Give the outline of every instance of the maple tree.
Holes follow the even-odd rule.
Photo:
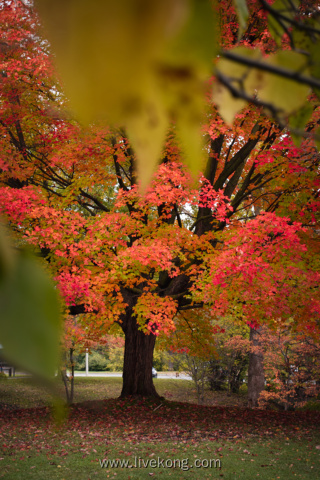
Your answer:
[[[318,267],[317,259],[319,188],[319,155],[312,137],[308,136],[296,147],[287,131],[267,117],[259,106],[249,104],[238,113],[232,126],[225,123],[209,99],[202,131],[205,142],[203,172],[194,180],[182,162],[184,155],[173,124],[167,136],[159,167],[144,194],[138,188],[136,156],[124,129],[102,126],[98,123],[85,129],[65,115],[66,102],[54,77],[47,45],[38,35],[38,23],[31,7],[19,2],[3,2],[1,27],[5,44],[0,53],[4,80],[1,84],[1,179],[0,198],[1,210],[14,232],[17,245],[31,243],[56,282],[64,300],[66,313],[77,317],[78,324],[88,337],[103,336],[114,322],[119,323],[125,335],[125,346],[122,396],[138,394],[157,396],[151,377],[153,350],[157,337],[168,336],[175,347],[197,349],[196,336],[210,353],[210,338],[219,330],[216,319],[225,315],[255,327],[263,323],[281,325],[291,316],[296,331],[307,331],[316,338],[319,330]],[[320,113],[315,96],[309,98],[314,110],[307,129],[312,132],[317,126]]]

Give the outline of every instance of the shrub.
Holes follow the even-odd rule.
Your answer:
[[[261,347],[264,358],[264,367],[267,386],[266,391],[262,392],[259,399],[260,406],[275,406],[280,409],[289,410],[304,406],[309,400],[314,399],[320,394],[320,349],[317,343],[310,337],[290,331],[290,329],[274,332],[269,331],[266,329],[261,335]]]
[[[108,368],[108,361],[104,356],[97,352],[92,352],[89,356],[89,370],[96,371],[106,371]]]

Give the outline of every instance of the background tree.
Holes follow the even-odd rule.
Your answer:
[[[272,405],[284,410],[293,409],[305,405],[308,400],[316,397],[319,393],[319,365],[320,355],[319,346],[310,336],[292,334],[289,322],[287,330],[271,331],[265,328],[262,330],[259,350],[263,352],[267,387],[262,393],[259,399],[260,406]]]
[[[209,370],[209,366],[210,368],[209,362],[201,358],[184,354],[184,369],[191,377],[196,389],[197,398],[198,404],[203,404],[205,397],[205,390],[207,386],[207,377]]]
[[[250,348],[249,335],[249,327],[243,325],[237,326],[232,319],[224,323],[225,330],[215,336],[215,342],[217,353],[216,358],[211,358],[209,372],[207,377],[212,390],[219,390],[227,387],[230,393],[239,393],[240,387],[247,376],[248,368],[248,360]]]

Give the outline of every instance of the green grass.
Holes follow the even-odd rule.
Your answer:
[[[60,426],[54,422],[49,408],[45,406],[51,403],[50,396],[39,386],[34,386],[30,378],[5,380],[0,382],[0,401],[7,404],[7,408],[0,410],[0,479],[11,480],[87,480],[113,478],[126,480],[151,478],[166,479],[203,479],[220,478],[234,480],[271,479],[320,479],[320,413],[316,411],[284,412],[253,410],[238,407],[236,399],[233,406],[201,406],[169,400],[117,399],[110,397],[119,395],[122,378],[77,378],[77,399],[86,402],[72,407]],[[189,392],[191,400],[192,388],[189,381],[155,379],[157,390],[181,397]],[[104,459],[126,461],[132,466],[136,463],[138,468],[113,467],[109,466],[101,468],[99,461]],[[195,460],[211,463],[211,468],[195,468]],[[175,468],[169,466],[175,462]]]
[[[0,407],[4,404],[12,405],[16,408],[26,408],[47,406],[52,403],[52,398],[49,392],[41,386],[35,384],[33,379],[29,377],[0,379]],[[122,378],[118,377],[75,377],[75,393],[74,402],[80,402],[94,400],[101,400],[111,398],[115,398],[120,395],[122,386]],[[197,399],[195,389],[192,381],[176,379],[154,379],[155,386],[159,394],[169,400],[193,403],[197,403]],[[212,392],[207,390],[205,400],[205,405],[246,406],[246,392],[244,391],[237,395],[231,395],[226,392]],[[64,388],[60,380],[61,379],[57,379],[57,386],[63,397],[64,395]]]
[[[16,408],[22,408],[43,407],[52,404],[52,395],[41,385],[36,384],[32,378],[29,377],[25,378],[10,378],[0,381],[0,404],[6,404],[14,406]],[[75,377],[75,391],[74,402],[81,402],[91,400],[101,400],[107,398],[114,398],[119,396],[121,391],[122,382],[122,378],[95,378]],[[65,396],[64,387],[59,378],[55,383],[63,398]]]
[[[23,479],[28,480],[97,479],[114,478],[126,480],[131,479],[163,478],[180,479],[200,479],[223,478],[227,480],[242,479],[246,480],[257,479],[265,480],[280,479],[286,480],[297,479],[307,480],[320,478],[319,452],[314,445],[302,442],[290,441],[284,444],[278,440],[266,441],[257,440],[253,442],[210,442],[206,441],[191,445],[172,442],[161,444],[140,443],[139,445],[131,445],[116,443],[109,449],[107,457],[103,452],[104,448],[97,444],[94,452],[83,454],[79,451],[64,456],[51,454],[45,455],[33,450],[0,461],[1,466],[0,477],[9,480]],[[133,468],[120,467],[116,468],[106,467],[101,468],[98,458],[102,460],[106,458],[121,461],[127,461]],[[194,463],[197,459],[199,465],[203,464],[206,468],[195,468]],[[154,464],[148,463],[147,469],[142,466],[153,460]]]

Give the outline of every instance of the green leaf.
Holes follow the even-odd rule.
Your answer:
[[[320,45],[320,41],[318,38],[318,41],[314,43],[310,43],[309,49],[310,57],[310,72],[312,76],[318,79],[320,79],[320,61],[319,57]],[[320,99],[320,89],[316,88],[313,88],[316,94]]]
[[[239,36],[240,38],[242,34],[246,29],[249,16],[249,13],[246,0],[233,0],[235,5],[238,17],[239,23]]]
[[[290,22],[285,20],[284,18],[281,18],[281,23],[278,22],[273,15],[269,13],[268,18],[268,24],[269,30],[271,34],[276,42],[278,46],[281,46],[282,37],[286,30],[286,29],[290,27]],[[288,20],[292,20],[296,14],[295,8],[299,7],[299,0],[276,0],[272,5],[272,9],[285,16]]]
[[[4,282],[12,267],[14,262],[14,256],[13,251],[9,243],[9,241],[5,233],[1,227],[0,230],[0,289],[3,281]]]
[[[303,105],[303,107],[289,117],[289,124],[290,128],[298,130],[299,129],[304,129],[305,125],[310,118],[311,115],[313,111],[313,105],[308,102]],[[300,135],[295,134],[297,133],[291,131],[291,135],[294,142],[297,146],[300,146],[302,138],[302,136]]]
[[[0,287],[0,342],[4,348],[4,353],[8,361],[34,374],[40,379],[50,378],[54,373],[57,367],[59,359],[60,325],[60,308],[57,291],[52,283],[39,264],[30,254],[24,252],[16,256],[13,266],[2,279]]]

